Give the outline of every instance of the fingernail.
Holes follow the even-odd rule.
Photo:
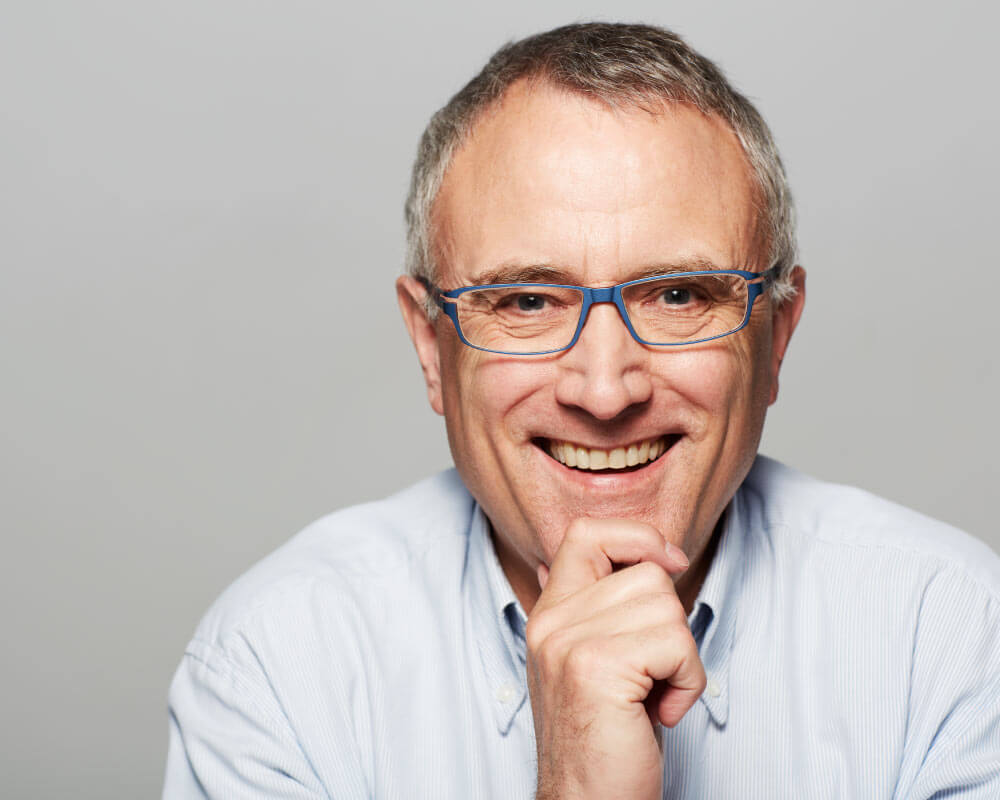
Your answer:
[[[690,561],[682,549],[667,541],[666,546],[666,552],[673,560],[686,569],[690,566]]]

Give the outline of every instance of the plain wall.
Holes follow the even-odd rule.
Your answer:
[[[980,3],[618,2],[351,4],[328,2],[60,2],[3,0],[0,9],[0,472],[3,532],[0,583],[4,624],[0,793],[10,798],[136,798],[159,794],[167,738],[166,691],[187,639],[207,605],[236,576],[315,517],[340,506],[382,496],[450,463],[442,423],[427,407],[420,373],[396,309],[392,283],[403,262],[402,203],[417,139],[429,116],[505,41],[568,21],[598,18],[656,22],[674,28],[723,67],[760,108],[776,133],[798,202],[809,302],[784,367],[781,396],[770,416],[762,450],[818,476],[859,485],[966,529],[998,549],[1000,536],[988,508],[997,477],[996,279],[998,211],[997,11]]]

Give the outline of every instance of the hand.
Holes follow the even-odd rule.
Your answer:
[[[672,579],[688,567],[687,557],[650,526],[630,520],[579,519],[571,524],[549,570],[542,564],[538,569],[542,592],[527,621],[528,675],[538,754],[538,800],[560,798],[621,798],[625,800],[659,800],[662,794],[663,769],[658,725],[675,726],[703,692],[707,679]]]

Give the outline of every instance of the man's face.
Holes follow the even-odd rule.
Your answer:
[[[551,356],[513,357],[477,351],[462,344],[445,314],[430,324],[418,311],[419,283],[400,279],[400,300],[425,371],[432,406],[445,417],[453,458],[462,478],[493,524],[498,553],[521,603],[529,607],[537,595],[536,566],[551,561],[571,521],[578,517],[627,518],[649,523],[696,561],[705,549],[721,513],[748,470],[756,453],[766,409],[776,394],[778,366],[801,306],[801,298],[774,312],[767,296],[758,300],[747,329],[706,344],[669,348],[646,347],[632,339],[613,304],[594,305],[575,347]],[[549,87],[515,85],[498,108],[486,113],[452,161],[434,208],[434,232],[442,271],[437,280],[443,289],[503,280],[517,271],[540,266],[560,271],[558,282],[601,287],[624,282],[658,267],[763,269],[753,190],[744,155],[732,131],[721,120],[678,105],[656,115],[642,110],[611,110],[590,100]],[[551,455],[556,442],[606,452],[646,443],[666,451],[643,467],[599,472],[569,467]]]

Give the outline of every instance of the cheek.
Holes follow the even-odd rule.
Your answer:
[[[748,389],[753,379],[752,370],[753,359],[741,348],[728,348],[720,345],[699,350],[686,351],[674,358],[668,373],[664,376],[668,385],[686,400],[698,408],[716,415],[722,414],[748,394]]]
[[[717,438],[760,428],[763,410],[767,407],[768,377],[767,363],[757,351],[756,338],[748,337],[741,341],[732,336],[733,342],[720,341],[715,345],[668,354],[661,376],[665,386],[678,395],[686,406],[695,414],[693,430],[696,438]]]
[[[529,400],[540,395],[540,390],[547,385],[549,369],[546,364],[524,359],[513,359],[468,348],[458,342],[458,349],[450,349],[443,357],[442,369],[444,401],[450,437],[452,427],[456,437],[472,441],[480,451],[490,444],[494,450],[504,434],[516,432],[527,415],[521,412]],[[464,449],[469,450],[474,445],[467,443]]]

